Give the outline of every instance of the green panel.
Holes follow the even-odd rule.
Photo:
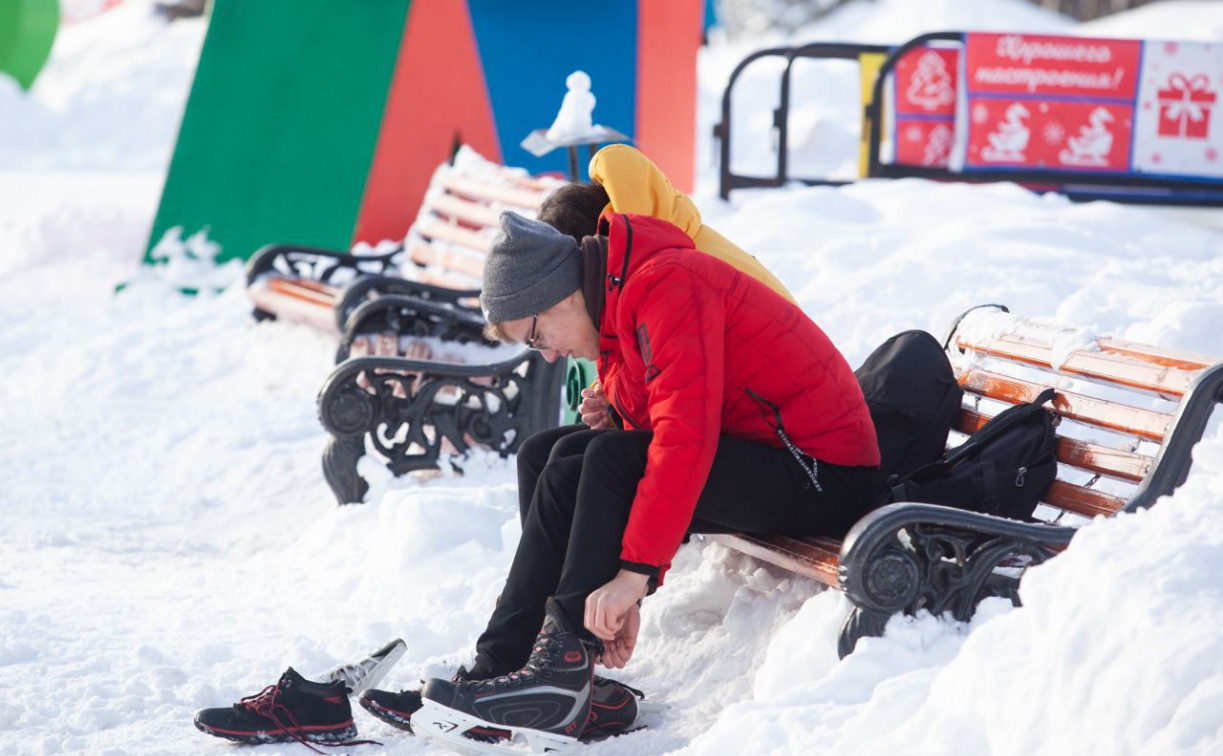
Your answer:
[[[48,58],[59,24],[59,0],[0,0],[0,71],[12,75],[24,89],[29,89]]]
[[[207,226],[210,238],[223,246],[217,261],[247,257],[264,243],[283,242],[339,249],[349,246],[360,206],[410,0],[215,0],[203,49],[149,244],[149,250],[169,227],[182,226],[187,235]]]
[[[580,392],[591,385],[597,378],[597,369],[595,363],[588,360],[576,358],[569,358],[566,377],[565,390],[564,423],[569,424],[580,422],[580,416],[577,411],[582,399]]]

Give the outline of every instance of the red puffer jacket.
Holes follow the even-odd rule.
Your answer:
[[[820,460],[845,466],[877,466],[880,458],[874,428],[861,391],[849,365],[821,329],[797,307],[755,279],[709,255],[695,254],[692,240],[674,225],[648,216],[606,213],[603,220],[608,246],[601,296],[599,373],[606,394],[628,427],[653,431],[646,472],[637,489],[622,547],[622,560],[638,571],[665,573],[690,524],[698,497],[708,476],[719,436],[727,435],[781,447],[778,422],[798,449]]]

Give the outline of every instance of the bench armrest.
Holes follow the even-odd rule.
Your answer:
[[[248,261],[246,270],[247,286],[249,287],[265,274],[275,273],[315,281],[319,283],[337,283],[336,278],[339,273],[347,270],[351,276],[384,275],[398,271],[403,248],[399,247],[388,252],[365,255],[355,255],[349,252],[331,250],[291,244],[271,244],[261,248]]]
[[[856,605],[875,611],[891,613],[926,608],[936,615],[950,608],[959,619],[967,619],[979,598],[975,592],[993,570],[1004,563],[1027,558],[1032,563],[1043,561],[1072,540],[1075,528],[1024,522],[932,504],[903,502],[884,505],[857,522],[844,539],[839,560],[839,582]],[[949,571],[955,571],[955,580],[942,580],[951,577]],[[967,603],[959,612],[960,597]]]
[[[408,297],[446,307],[479,318],[483,323],[483,318],[476,301],[480,293],[477,289],[460,290],[447,288],[387,275],[371,275],[358,278],[345,285],[339,293],[335,313],[338,327],[343,332],[354,314],[362,305],[371,300],[388,296]]]
[[[1076,532],[1074,528],[1023,522],[931,504],[901,502],[883,506],[858,521],[844,539],[838,562],[838,581],[855,608],[842,627],[839,651],[842,658],[852,651],[860,636],[881,634],[889,616],[899,612],[911,614],[923,608],[936,615],[949,611],[958,620],[968,622],[981,599],[998,595],[1018,604],[1018,579],[1023,567],[1043,562],[1069,543]]]
[[[538,352],[526,351],[510,359],[483,365],[460,365],[421,360],[375,357],[350,359],[338,366],[323,384],[318,401],[319,419],[333,437],[324,458],[324,472],[340,503],[359,501],[365,493],[365,483],[356,473],[356,463],[369,446],[396,476],[415,470],[437,468],[442,453],[461,457],[474,448],[484,448],[506,455],[515,452],[524,439],[541,429],[556,426],[560,416],[565,363],[548,364]]]
[[[386,295],[365,301],[353,311],[344,324],[336,358],[337,364],[349,358],[355,339],[374,334],[389,333],[420,338],[436,337],[443,340],[464,343],[488,343],[483,336],[484,319],[479,313],[466,308],[456,307],[442,300],[423,300],[412,296]]]

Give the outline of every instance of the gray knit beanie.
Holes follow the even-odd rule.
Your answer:
[[[530,220],[512,212],[503,212],[500,217],[501,228],[491,247],[484,264],[483,287],[480,302],[486,320],[498,323],[533,316],[554,305],[581,287],[581,270],[579,249],[575,240],[542,221]]]

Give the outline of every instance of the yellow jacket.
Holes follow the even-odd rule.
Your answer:
[[[694,242],[697,249],[727,263],[762,282],[791,302],[795,299],[779,280],[755,258],[713,229],[703,224],[698,209],[689,197],[675,189],[665,174],[640,151],[626,144],[614,144],[599,150],[591,160],[588,170],[591,180],[601,185],[608,194],[610,201],[608,208],[615,212],[647,215],[668,221],[683,230]]]

